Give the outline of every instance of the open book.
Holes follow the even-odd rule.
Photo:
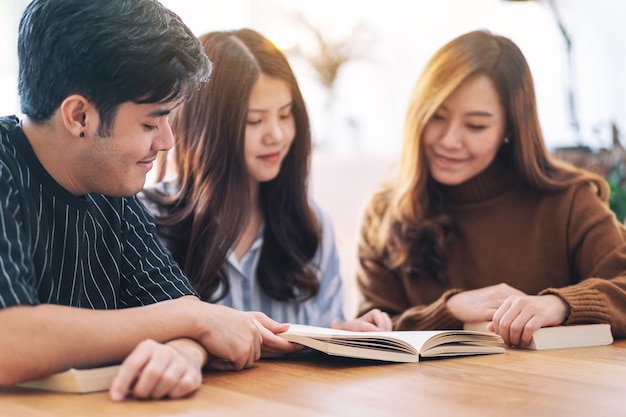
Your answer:
[[[288,331],[278,335],[282,338],[331,355],[365,359],[398,362],[417,362],[422,358],[429,358],[500,353],[505,351],[502,339],[493,333],[459,330],[423,331],[356,332],[304,325],[298,325],[292,324]]]
[[[614,341],[609,324],[579,324],[563,326],[547,327],[538,329],[534,334],[530,345],[523,348],[535,350],[540,350],[566,348],[608,345]],[[489,322],[478,322],[476,323],[465,323],[464,328],[468,330],[488,331],[487,326]]]
[[[119,365],[108,366],[88,369],[76,369],[74,368],[39,379],[28,381],[18,385],[21,387],[63,392],[78,393],[84,393],[109,390],[112,381],[119,369]]]

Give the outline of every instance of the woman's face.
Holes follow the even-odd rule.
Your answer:
[[[491,80],[486,75],[478,74],[467,79],[447,98],[426,125],[422,137],[425,154],[431,175],[438,182],[447,185],[458,185],[476,176],[490,165],[503,141],[506,122],[504,109],[501,105],[497,91]]]
[[[251,183],[257,183],[270,181],[278,175],[282,162],[287,154],[294,139],[296,131],[295,122],[292,112],[292,96],[288,84],[280,79],[262,74],[253,87],[249,101],[245,133],[244,153],[246,166]]]

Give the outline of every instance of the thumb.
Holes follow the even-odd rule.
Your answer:
[[[256,314],[255,318],[261,325],[275,334],[281,333],[287,331],[291,325],[288,323],[280,323],[275,321],[264,314]]]

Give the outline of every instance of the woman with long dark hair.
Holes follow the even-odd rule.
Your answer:
[[[172,115],[171,123],[176,142],[171,160],[160,160],[158,184],[143,191],[144,202],[155,214],[159,234],[204,300],[240,309],[261,311],[278,321],[361,330],[387,330],[392,327],[388,315],[374,311],[357,320],[343,322],[343,293],[338,261],[330,219],[308,196],[308,180],[311,146],[309,119],[296,79],[283,53],[259,33],[249,29],[214,32],[199,37],[214,68],[212,79],[191,100],[182,104]],[[176,175],[173,180],[165,181],[167,164],[171,164]]]

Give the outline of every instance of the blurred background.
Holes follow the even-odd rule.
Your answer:
[[[622,129],[626,129],[626,28],[621,20],[626,14],[626,2],[619,0],[539,0],[524,1],[498,0],[386,0],[161,0],[175,12],[199,35],[208,31],[251,27],[261,32],[286,52],[298,79],[312,120],[314,143],[311,184],[313,195],[332,216],[342,264],[342,272],[348,288],[347,314],[351,316],[356,304],[353,288],[358,222],[364,204],[381,179],[389,175],[401,149],[404,118],[410,92],[423,66],[438,48],[456,36],[473,29],[487,29],[510,38],[519,45],[528,60],[534,77],[541,123],[549,149],[559,156],[602,173],[610,180],[614,192],[612,207],[621,220],[626,216],[624,152],[621,147]],[[28,0],[0,0],[0,111],[1,115],[20,114],[16,89],[17,67],[16,44],[19,19]]]

